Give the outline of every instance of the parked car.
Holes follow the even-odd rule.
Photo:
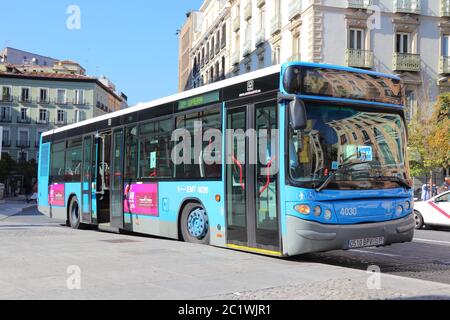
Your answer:
[[[416,202],[414,208],[414,213],[416,224],[416,229],[421,229],[425,226],[441,226],[450,227],[450,191],[447,191],[427,201]]]

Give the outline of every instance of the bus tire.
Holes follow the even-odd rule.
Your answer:
[[[73,197],[70,202],[68,214],[70,227],[74,229],[81,229],[81,214],[80,209],[77,198]]]
[[[200,203],[189,202],[183,209],[181,215],[180,225],[183,241],[190,243],[203,244],[209,244],[210,236],[209,220],[206,211]]]
[[[419,211],[415,210],[414,212],[415,228],[418,230],[422,229],[424,226],[424,222],[423,217]]]

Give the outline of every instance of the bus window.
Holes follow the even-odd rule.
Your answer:
[[[142,125],[140,128],[140,133],[139,142],[140,146],[139,169],[139,174],[140,178],[172,178],[171,159],[171,143],[172,121],[168,119]]]
[[[137,171],[138,149],[137,127],[129,127],[131,128],[126,128],[125,133],[125,163],[124,178],[129,180],[137,178]]]
[[[52,183],[63,182],[64,180],[65,166],[65,142],[60,142],[62,143],[57,143],[52,146],[51,157],[51,181]]]
[[[64,180],[67,182],[81,182],[81,177],[82,155],[82,143],[81,139],[77,139],[79,140],[74,140],[68,141],[66,150],[65,155],[65,171]]]

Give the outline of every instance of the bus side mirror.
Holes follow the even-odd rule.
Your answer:
[[[289,106],[290,120],[290,124],[293,130],[305,130],[307,127],[307,120],[306,107],[303,101],[297,98],[296,98],[290,102]]]

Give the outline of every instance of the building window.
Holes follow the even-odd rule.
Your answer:
[[[48,89],[41,88],[40,91],[39,101],[42,103],[48,103]]]
[[[7,129],[3,129],[3,132],[2,143],[4,147],[9,147],[11,146],[10,135],[10,131]]]
[[[1,100],[4,101],[12,101],[12,94],[11,96],[12,91],[11,87],[7,87],[5,86],[3,87],[2,88],[2,93]]]
[[[260,31],[265,30],[266,9],[265,6],[261,6],[263,7],[259,8],[259,29]]]
[[[416,106],[417,104],[416,99],[416,95],[414,90],[406,90],[405,97],[406,95],[406,116],[408,121],[410,121],[415,117],[416,111]]]
[[[291,60],[294,61],[300,61],[300,50],[301,46],[300,41],[300,33],[297,31],[292,33],[292,56]]]
[[[64,123],[65,123],[65,114],[64,110],[57,110],[57,123],[61,124]]]
[[[23,162],[29,161],[28,160],[28,152],[26,151],[20,150],[19,152],[18,150],[18,155],[17,157],[18,161]]]
[[[20,112],[19,121],[23,123],[28,121],[28,109],[26,108],[20,108]]]
[[[83,105],[85,104],[84,97],[84,90],[75,90],[75,99],[74,103],[77,105]]]
[[[396,52],[399,53],[405,53],[403,54],[411,53],[411,34],[409,33],[397,33],[396,36]]]
[[[265,56],[263,52],[262,54],[258,55],[258,69],[260,69],[264,68],[265,65],[264,61],[265,63]]]
[[[48,111],[45,109],[40,109],[39,112],[39,119],[38,119],[40,123],[47,123],[48,121]]]
[[[365,48],[365,40],[364,42],[365,34],[365,30],[363,29],[355,29],[353,28],[349,30],[349,39],[348,48],[351,49],[360,50],[364,50]]]
[[[445,57],[450,57],[450,35],[443,35],[442,38],[442,56]]]
[[[272,60],[274,65],[275,65],[279,64],[281,59],[280,58],[281,51],[280,46],[276,46],[273,51],[273,58]]]
[[[58,89],[57,92],[57,103],[60,104],[65,104],[66,102],[66,90],[64,89]]]
[[[30,88],[21,88],[21,102],[29,102],[30,100]]]
[[[20,129],[19,128],[18,135],[17,148],[28,148],[29,146],[29,134],[28,130]]]
[[[7,106],[2,106],[1,109],[0,115],[1,121],[6,122],[10,122],[11,120],[11,107]]]

